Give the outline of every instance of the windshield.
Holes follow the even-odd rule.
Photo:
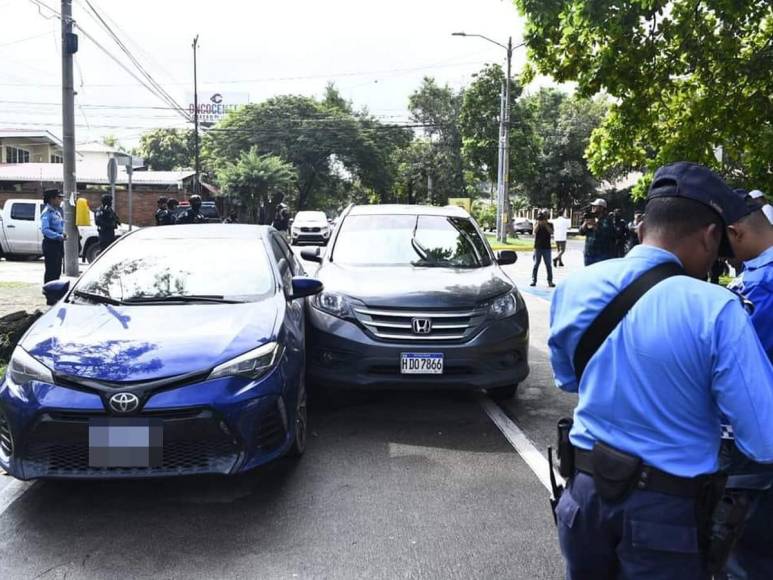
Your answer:
[[[74,288],[76,292],[104,296],[120,302],[152,298],[168,298],[174,296],[220,297],[236,301],[257,301],[273,291],[275,280],[262,243],[259,239],[134,239],[130,237],[114,245],[89,268]]]
[[[366,216],[349,216],[343,222],[334,248],[333,261],[342,265],[369,266],[399,266],[408,265],[424,267],[474,268],[491,265],[491,260],[485,243],[470,220],[465,218],[439,216],[391,215],[370,215]]]
[[[295,222],[304,221],[317,221],[317,222],[321,221],[326,222],[327,220],[325,213],[320,211],[302,211],[297,214],[295,218]]]

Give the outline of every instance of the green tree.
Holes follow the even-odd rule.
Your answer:
[[[287,201],[300,210],[324,199],[341,189],[335,184],[342,179],[359,183],[361,187],[383,193],[392,185],[386,161],[388,155],[383,146],[382,139],[391,132],[392,128],[382,126],[375,121],[341,109],[341,102],[334,102],[329,91],[325,102],[302,96],[278,96],[258,104],[251,104],[231,113],[207,134],[205,141],[205,151],[208,163],[219,173],[222,168],[242,153],[255,147],[259,153],[276,155],[295,166],[298,176],[294,190],[288,191]]]
[[[524,100],[524,106],[528,109],[539,144],[538,169],[535,174],[528,196],[534,206],[564,208],[582,204],[596,193],[599,183],[590,171],[585,155],[592,133],[600,124],[607,110],[607,103],[602,99],[593,100],[577,96],[569,96],[554,89],[543,89]]]
[[[427,201],[438,204],[445,204],[449,197],[460,197],[466,193],[464,174],[464,164],[462,152],[462,139],[459,122],[464,93],[454,91],[448,86],[439,86],[433,78],[425,77],[420,87],[409,97],[409,108],[413,121],[424,125],[423,131],[431,146],[431,151],[424,151],[424,159],[433,165],[426,170],[432,177],[432,194]]]
[[[220,170],[219,177],[224,193],[228,196],[238,199],[242,207],[246,209],[254,222],[259,222],[259,208],[264,206],[267,217],[273,215],[274,202],[272,198],[278,193],[283,192],[294,186],[297,177],[294,167],[277,156],[259,154],[256,146],[247,151],[240,154],[238,161],[227,164]]]
[[[460,126],[463,139],[463,151],[467,164],[478,174],[486,177],[491,184],[497,181],[501,92],[506,77],[500,65],[489,65],[474,76],[474,80],[465,91],[460,116]],[[527,191],[535,178],[538,147],[533,125],[529,122],[528,113],[518,100],[523,88],[518,82],[511,81],[510,124],[510,166],[508,191],[514,190]]]
[[[165,171],[184,169],[193,167],[195,154],[194,143],[194,134],[192,130],[184,129],[172,129],[164,128],[148,131],[141,136],[139,145],[136,150],[137,155],[144,158],[145,162],[152,170]]]
[[[531,59],[540,73],[552,75],[558,82],[576,81],[582,94],[589,96],[604,90],[615,99],[601,127],[594,132],[588,151],[591,169],[598,175],[618,167],[653,169],[661,164],[685,158],[709,165],[725,174],[734,185],[773,189],[773,73],[773,4],[768,0],[612,0],[605,2],[574,0],[563,2],[539,0],[513,0],[527,19],[526,37]],[[714,147],[722,145],[725,155],[721,162],[715,159]],[[641,195],[646,176],[637,191]]]

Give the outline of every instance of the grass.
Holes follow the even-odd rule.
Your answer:
[[[2,378],[5,374],[5,373],[7,366],[7,362],[4,361],[0,361],[0,378]]]
[[[22,282],[10,281],[0,281],[0,289],[18,289],[27,288],[36,284]]]
[[[731,276],[720,276],[719,281],[720,285],[724,287],[726,287],[732,282],[734,278]]]
[[[534,247],[533,240],[511,239],[506,243],[504,244],[497,242],[495,234],[485,234],[491,246],[494,251],[501,250],[509,250],[525,252],[533,251]]]

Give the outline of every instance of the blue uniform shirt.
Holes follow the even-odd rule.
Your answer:
[[[756,306],[752,315],[752,322],[768,355],[769,359],[773,362],[773,247],[771,247],[756,258],[744,263],[744,271],[740,277],[732,283],[730,287],[738,291],[751,301]]]
[[[44,237],[53,240],[63,240],[64,224],[63,218],[58,209],[47,203],[41,215],[41,229]]]
[[[589,451],[598,440],[640,457],[648,464],[672,474],[689,477],[717,471],[721,413],[726,414],[734,428],[739,449],[758,462],[773,462],[773,369],[738,298],[728,290],[683,275],[663,281],[644,295],[590,360],[578,386],[572,361],[579,339],[598,314],[618,293],[644,272],[665,261],[680,262],[673,253],[651,246],[639,245],[624,258],[597,263],[572,276],[556,290],[551,307],[550,355],[557,386],[567,391],[580,393],[570,437],[575,446]]]

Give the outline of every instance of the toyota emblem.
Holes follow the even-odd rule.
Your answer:
[[[432,329],[432,320],[427,318],[413,318],[411,322],[412,328],[414,334],[424,334],[422,335],[430,334]]]
[[[133,412],[137,410],[140,404],[140,401],[138,397],[132,393],[126,392],[121,392],[111,396],[109,400],[109,406],[114,412],[124,414]]]

